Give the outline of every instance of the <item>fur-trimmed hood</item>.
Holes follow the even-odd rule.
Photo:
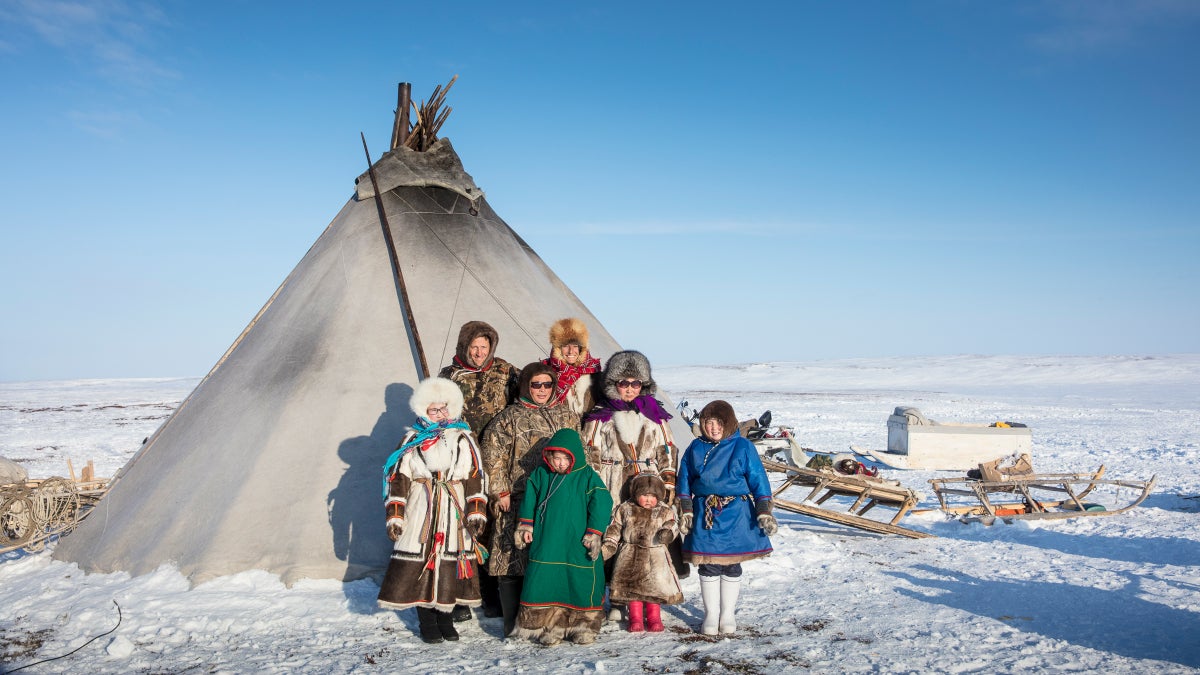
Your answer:
[[[631,479],[628,486],[630,500],[636,500],[637,497],[646,494],[653,494],[658,500],[658,504],[665,504],[667,499],[667,490],[664,482],[657,474],[649,473],[641,473]]]
[[[410,408],[418,417],[427,419],[427,411],[430,405],[437,403],[445,403],[449,410],[449,416],[451,420],[461,418],[464,406],[464,398],[461,390],[453,381],[438,377],[431,377],[422,381],[416,386],[410,399]]]
[[[460,364],[464,366],[471,365],[467,351],[470,343],[480,336],[488,339],[490,346],[488,357],[489,361],[495,357],[499,339],[497,331],[488,323],[481,321],[468,321],[461,327],[456,348],[456,355]]]
[[[563,361],[562,347],[572,343],[578,344],[581,348],[581,360],[585,360],[589,355],[589,332],[584,322],[576,318],[564,318],[555,322],[549,329],[549,340],[551,347],[551,357]]]
[[[720,441],[730,437],[738,431],[738,422],[734,410],[730,404],[722,400],[715,400],[705,405],[699,414],[698,421],[702,435],[704,431],[704,420],[711,418],[716,418],[722,423],[724,435],[719,439],[708,439],[715,441]]]
[[[548,375],[552,384],[557,381],[558,375],[554,368],[548,364],[539,361],[535,361],[523,367],[520,375],[518,387],[519,391],[518,396],[528,401],[532,402],[533,398],[531,394],[530,384],[533,378],[537,375]],[[547,405],[553,405],[557,402],[552,388],[550,398],[547,402]]]
[[[628,350],[614,353],[606,363],[603,373],[603,388],[605,396],[612,400],[619,400],[620,396],[615,383],[623,379],[637,379],[643,383],[640,395],[656,396],[657,392],[657,387],[651,375],[651,368],[647,357],[640,352],[632,350]]]

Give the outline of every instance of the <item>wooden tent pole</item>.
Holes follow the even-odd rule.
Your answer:
[[[409,109],[411,105],[411,84],[406,82],[398,83],[398,100],[394,123],[391,145],[392,150],[405,144],[409,133]]]
[[[398,145],[405,145],[408,139],[410,124],[411,92],[411,84],[406,82],[400,84],[400,107],[399,112],[400,118],[398,140]]]
[[[392,267],[399,290],[408,326],[411,332],[421,371],[422,380],[428,378],[430,374],[422,344],[412,311],[400,264],[383,203],[373,165],[365,139],[365,135],[360,132],[364,149],[366,155],[378,213]]]

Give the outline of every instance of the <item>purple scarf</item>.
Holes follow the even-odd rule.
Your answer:
[[[608,400],[585,415],[584,421],[598,420],[605,423],[610,420],[615,412],[627,410],[633,410],[641,414],[657,425],[673,418],[652,395],[640,395],[631,402],[626,402],[622,400]]]

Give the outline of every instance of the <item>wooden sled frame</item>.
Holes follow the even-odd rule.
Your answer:
[[[935,535],[902,527],[896,524],[919,503],[919,496],[909,488],[876,479],[845,475],[799,467],[763,458],[762,463],[766,470],[783,473],[788,477],[774,490],[773,497],[776,508],[872,532],[916,538],[927,538]],[[823,504],[836,495],[856,498],[846,512],[822,508]],[[863,515],[877,506],[897,509],[889,523],[867,518]],[[782,499],[780,494],[795,486],[810,488],[807,496],[798,502]]]
[[[1011,476],[1003,480],[989,481],[961,477],[930,480],[942,511],[966,522],[979,521],[990,524],[995,518],[1010,519],[1064,519],[1086,516],[1108,516],[1123,513],[1141,504],[1155,487],[1156,475],[1147,480],[1115,480],[1103,478],[1106,468],[1102,464],[1094,473],[1058,473]],[[1082,500],[1101,485],[1129,488],[1141,491],[1133,501],[1118,508],[1100,511],[1090,510]],[[1006,500],[993,502],[992,495],[1007,495],[1020,498],[1020,501]],[[952,503],[950,499],[957,497],[973,499],[975,503],[963,504]],[[1048,493],[1051,498],[1043,498],[1043,493]]]
[[[59,477],[31,480],[21,483],[0,485],[0,553],[23,549],[34,552],[42,549],[51,538],[69,533],[90,512],[107,490],[110,479],[92,479],[81,481]]]

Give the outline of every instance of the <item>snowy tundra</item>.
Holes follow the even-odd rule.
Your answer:
[[[961,422],[1021,421],[1033,429],[1034,467],[1041,472],[1088,472],[1105,463],[1111,478],[1147,479],[1157,474],[1157,490],[1138,508],[1118,516],[992,525],[958,523],[935,511],[909,516],[902,524],[937,536],[923,540],[876,535],[782,512],[773,556],[747,564],[736,635],[709,639],[694,632],[701,615],[697,577],[685,579],[685,604],[664,608],[665,634],[632,634],[608,624],[595,645],[547,647],[500,638],[500,619],[470,621],[460,642],[428,646],[414,636],[415,615],[376,608],[377,583],[308,580],[288,588],[267,572],[245,572],[193,587],[169,565],[145,576],[85,575],[74,565],[53,561],[46,552],[0,555],[0,670],[45,673],[112,672],[611,672],[776,673],[780,672],[1001,673],[1061,671],[1119,673],[1196,672],[1200,662],[1200,354],[1134,357],[934,357],[658,368],[661,388],[698,406],[717,397],[729,400],[743,419],[771,409],[775,422],[795,427],[802,445],[824,452],[845,452],[850,445],[880,449],[886,445],[886,419],[896,405],[914,406],[935,420]],[[90,457],[101,476],[112,476],[198,381],[192,378],[14,383],[0,383],[0,455],[18,461],[35,477],[65,474],[67,458],[78,468]],[[882,474],[923,492],[925,509],[936,505],[926,481],[954,473],[884,470]]]

